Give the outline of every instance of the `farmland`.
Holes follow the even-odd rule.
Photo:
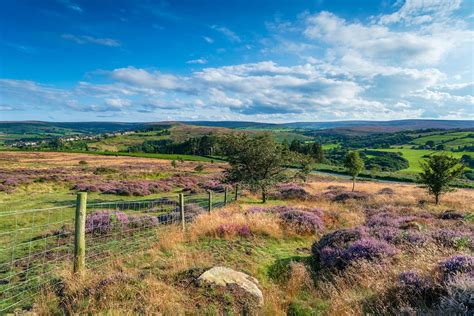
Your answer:
[[[255,308],[253,297],[241,292],[228,292],[219,287],[212,290],[198,287],[194,280],[209,267],[220,265],[243,271],[258,279],[264,300],[261,310],[264,314],[283,314],[298,310],[311,314],[361,314],[364,310],[375,313],[409,308],[434,311],[453,307],[448,291],[450,287],[471,282],[465,276],[459,284],[442,281],[452,270],[444,270],[444,264],[455,258],[468,258],[472,252],[472,219],[474,200],[473,190],[463,189],[444,195],[440,207],[432,204],[425,190],[415,185],[359,182],[353,195],[348,194],[351,184],[343,179],[312,175],[307,182],[276,186],[267,205],[260,204],[257,196],[246,190],[239,200],[222,209],[199,215],[188,225],[186,234],[173,225],[146,231],[146,240],[141,233],[141,247],[133,252],[130,243],[136,235],[121,239],[122,247],[111,239],[105,245],[110,253],[127,245],[127,249],[78,279],[70,271],[70,266],[62,265],[57,278],[25,308],[41,314],[60,313],[163,313],[185,312],[209,313],[238,312],[243,308]],[[3,212],[14,209],[68,205],[74,200],[74,184],[82,184],[86,189],[93,184],[100,192],[89,192],[91,202],[150,200],[173,195],[191,188],[198,191],[213,186],[226,165],[222,163],[181,162],[176,169],[166,160],[147,158],[65,153],[1,152],[3,177],[14,171],[23,181],[15,184],[10,193],[0,193]],[[139,195],[122,195],[121,191],[101,192],[101,186],[125,185],[135,181],[171,185],[162,192]],[[413,294],[404,279],[414,273],[415,278],[423,280],[439,293],[425,301],[420,294]],[[339,262],[319,246],[324,241],[351,261]],[[355,234],[355,240],[344,246],[330,241],[336,234]],[[50,232],[37,230],[17,237],[30,238]],[[96,249],[101,235],[88,239],[88,247]],[[351,252],[367,244],[369,256]],[[155,214],[134,212],[128,213],[128,219]],[[26,226],[31,217],[26,216],[19,222]],[[416,295],[417,300],[405,300],[405,295]],[[194,170],[199,163],[204,165],[204,171]],[[95,259],[88,258],[85,265],[96,263]],[[4,221],[1,230],[9,229]],[[104,227],[96,233],[104,235]],[[451,214],[445,210],[457,210]]]

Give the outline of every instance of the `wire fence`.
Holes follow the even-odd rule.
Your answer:
[[[0,314],[20,309],[31,309],[35,296],[46,286],[53,286],[60,282],[59,273],[68,269],[72,270],[74,264],[78,258],[78,223],[79,203],[50,208],[0,212]],[[112,257],[121,257],[146,249],[159,237],[161,227],[180,224],[184,229],[186,223],[192,221],[195,216],[224,206],[237,198],[237,193],[225,190],[195,194],[183,194],[151,200],[107,202],[99,203],[87,203],[85,209],[85,218],[83,226],[85,245],[84,260],[85,268],[97,268],[110,261]]]

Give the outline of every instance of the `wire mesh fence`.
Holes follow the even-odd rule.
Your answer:
[[[74,242],[78,238],[76,222],[78,205],[73,204],[51,208],[0,212],[0,314],[19,308],[24,309],[30,308],[34,298],[45,285],[53,286],[59,280],[58,273],[68,269],[72,270],[73,263],[77,258],[77,247]],[[150,247],[150,245],[160,237],[160,228],[171,225],[182,225],[200,214],[223,206],[235,200],[236,196],[224,190],[215,192],[196,194],[182,194],[183,207],[181,208],[179,195],[150,200],[87,203],[84,229],[85,249],[85,267],[95,269],[108,262],[111,257],[122,257]]]

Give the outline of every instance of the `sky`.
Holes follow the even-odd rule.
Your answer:
[[[474,119],[474,0],[310,0],[225,0],[208,1],[94,0],[1,0],[0,5],[0,120],[89,121],[120,121],[227,120],[275,122],[355,120],[386,120],[411,118]]]

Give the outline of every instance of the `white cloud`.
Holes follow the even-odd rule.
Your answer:
[[[207,62],[207,60],[203,58],[198,58],[200,59],[195,59],[186,61],[187,64],[206,64]]]
[[[221,33],[227,37],[227,39],[231,41],[232,42],[240,43],[241,41],[240,37],[237,34],[226,27],[214,25],[211,28]]]
[[[210,44],[214,43],[214,39],[210,37],[206,36],[204,36],[202,37],[204,41]]]
[[[75,42],[78,44],[85,44],[89,43],[113,47],[117,47],[121,46],[121,43],[117,40],[109,38],[98,38],[90,36],[84,35],[78,35],[80,36],[69,34],[63,34],[61,38]]]
[[[379,20],[381,24],[387,24],[403,22],[410,24],[421,24],[431,22],[436,19],[445,18],[460,7],[461,3],[461,0],[406,0],[404,4],[394,13],[380,16]]]

